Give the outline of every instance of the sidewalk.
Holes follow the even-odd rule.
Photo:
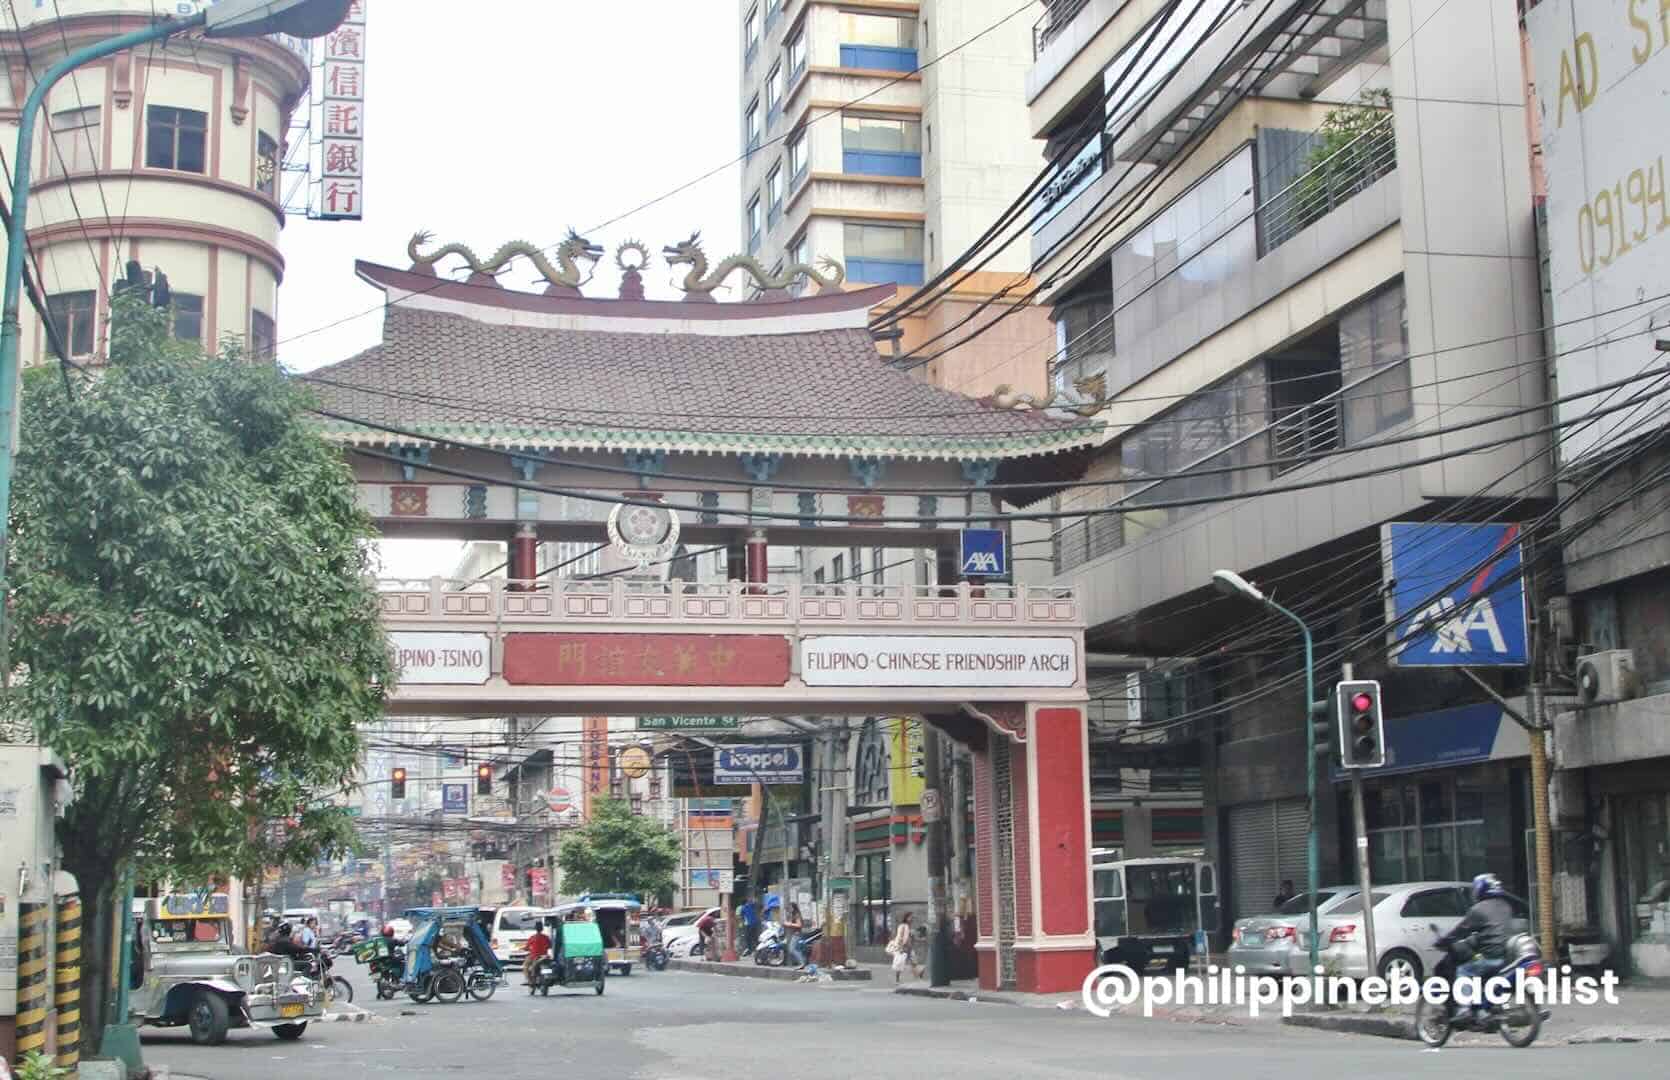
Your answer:
[[[1624,984],[1618,988],[1618,1004],[1550,1005],[1551,1018],[1544,1022],[1539,1043],[1569,1044],[1650,1042],[1670,1044],[1670,988],[1663,979]],[[1283,1022],[1289,1025],[1345,1033],[1415,1040],[1412,1009],[1392,1009],[1376,1012],[1361,1007],[1334,1011],[1297,1013]]]

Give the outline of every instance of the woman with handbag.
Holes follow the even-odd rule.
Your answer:
[[[885,949],[892,958],[892,966],[896,984],[902,981],[902,974],[907,970],[912,970],[918,979],[922,974],[922,968],[912,962],[912,951],[914,943],[912,920],[914,913],[907,912],[902,916],[894,935]]]

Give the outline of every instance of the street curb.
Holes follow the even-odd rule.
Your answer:
[[[1391,1017],[1354,1014],[1311,1013],[1299,1012],[1281,1019],[1284,1025],[1344,1033],[1368,1035],[1414,1041],[1418,1041],[1412,1019],[1396,1019]]]
[[[1000,995],[941,988],[912,986],[899,986],[892,991],[896,994],[946,1000],[966,1001],[976,1003],[989,1003],[1016,1006],[1022,1006],[1022,1002]]]
[[[796,969],[737,965],[699,960],[669,959],[667,970],[738,977],[772,979],[797,982],[808,973]],[[818,973],[820,977],[826,974],[837,982],[871,981],[872,975],[867,969],[852,970],[820,967]]]

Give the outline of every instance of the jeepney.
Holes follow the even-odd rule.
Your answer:
[[[1215,867],[1210,861],[1185,857],[1118,859],[1110,853],[1093,852],[1092,865],[1096,932],[1099,956],[1102,963],[1123,964],[1141,972],[1156,961],[1174,969],[1184,967],[1192,954],[1202,949],[1201,941],[1218,932],[1221,918]]]
[[[269,1028],[279,1039],[294,1040],[304,1033],[309,1022],[323,1016],[325,995],[318,984],[296,973],[289,957],[271,954],[247,955],[233,947],[229,897],[224,894],[174,894],[137,902],[130,976],[130,1020],[143,1026],[188,1027],[193,1041],[204,1046],[222,1044],[231,1028]]]
[[[641,900],[637,895],[628,893],[588,893],[567,904],[560,905],[552,911],[567,922],[574,913],[583,910],[597,926],[605,944],[608,971],[630,976],[634,962],[639,958],[641,942],[640,929]]]

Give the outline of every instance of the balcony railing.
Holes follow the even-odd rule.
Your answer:
[[[1331,153],[1264,202],[1258,212],[1262,254],[1267,254],[1369,187],[1396,168],[1396,149],[1392,115],[1388,115]]]
[[[1087,5],[1090,0],[1047,0],[1045,13],[1033,26],[1033,46],[1035,59],[1043,50]]]

